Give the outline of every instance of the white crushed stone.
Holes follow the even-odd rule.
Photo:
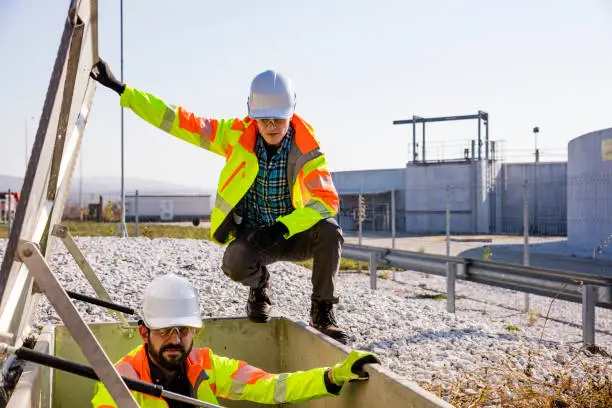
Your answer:
[[[378,278],[378,291],[369,289],[369,276],[355,273],[340,273],[337,278],[337,294],[341,299],[336,311],[337,322],[351,335],[353,348],[373,351],[380,357],[382,364],[403,378],[423,384],[433,381],[451,381],[461,372],[474,370],[492,362],[508,361],[519,369],[526,367],[529,353],[537,350],[545,363],[533,366],[534,378],[547,379],[552,370],[563,369],[581,376],[581,364],[585,359],[594,364],[612,364],[612,359],[588,353],[573,361],[574,349],[580,347],[581,331],[580,304],[555,300],[544,331],[543,326],[547,312],[552,299],[531,295],[532,313],[520,313],[525,294],[462,281],[457,283],[457,295],[466,297],[457,300],[455,313],[446,313],[446,300],[424,299],[418,295],[444,293],[445,278],[412,272],[397,272],[399,282]],[[104,286],[116,303],[138,309],[144,288],[157,275],[172,272],[189,279],[200,291],[202,315],[208,317],[243,316],[248,289],[226,277],[220,268],[224,248],[205,240],[96,237],[81,237],[76,240]],[[310,273],[308,269],[286,262],[270,265],[273,314],[308,322],[311,290]],[[51,263],[58,278],[66,289],[92,296],[94,292],[69,253],[58,243]],[[596,343],[608,351],[612,350],[612,311],[597,308]],[[86,321],[112,321],[110,314],[102,308],[77,301],[76,306]],[[57,324],[60,318],[44,298],[35,317],[35,324]],[[7,240],[0,241],[0,257],[4,256]]]

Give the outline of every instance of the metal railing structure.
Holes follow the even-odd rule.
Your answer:
[[[426,254],[403,250],[348,244],[344,244],[342,254],[343,258],[359,261],[369,262],[370,284],[374,291],[377,286],[377,267],[382,265],[447,277],[447,312],[455,313],[455,286],[457,279],[533,294],[570,301],[582,304],[582,319],[583,343],[588,344],[595,344],[595,306],[612,309],[612,275],[593,274],[525,266],[449,256]]]

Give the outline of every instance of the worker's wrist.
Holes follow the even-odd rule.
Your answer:
[[[122,95],[125,90],[126,85],[125,84],[118,81],[117,82],[113,82],[110,86],[110,88],[117,92],[120,95]]]
[[[326,388],[327,392],[331,394],[339,394],[342,388],[342,385],[340,385],[336,384],[333,380],[332,369],[330,368],[325,371],[324,376],[324,381]]]

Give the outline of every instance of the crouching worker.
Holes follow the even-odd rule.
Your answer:
[[[121,375],[160,385],[166,390],[218,405],[217,397],[240,400],[247,400],[264,404],[276,404],[298,402],[338,395],[345,382],[360,378],[364,364],[380,362],[371,352],[352,351],[346,359],[332,367],[322,367],[298,372],[275,374],[266,372],[245,362],[216,355],[208,348],[193,348],[193,340],[196,330],[203,327],[200,312],[197,291],[194,286],[176,275],[170,274],[153,279],[145,291],[142,308],[142,321],[138,327],[143,343],[119,360],[115,367]],[[179,401],[133,392],[140,407],[188,407],[192,406]],[[97,382],[92,403],[97,408],[117,406],[102,382]]]

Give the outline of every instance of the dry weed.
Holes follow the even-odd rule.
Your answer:
[[[564,351],[560,350],[553,362],[541,352],[542,339],[552,305],[556,298],[552,298],[542,332],[536,348],[528,345],[517,354],[527,355],[526,364],[521,364],[516,356],[510,355],[492,363],[486,355],[480,356],[484,364],[476,370],[459,372],[452,382],[435,379],[428,383],[418,382],[422,387],[441,397],[453,405],[459,407],[567,408],[599,408],[612,407],[612,356],[602,349],[594,345],[585,345],[579,348],[568,348]]]

